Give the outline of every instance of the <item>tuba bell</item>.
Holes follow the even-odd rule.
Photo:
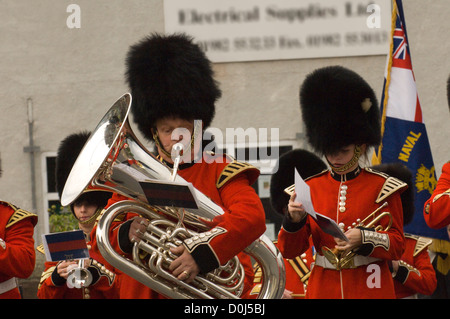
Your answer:
[[[96,127],[81,151],[67,179],[61,198],[62,205],[68,205],[84,192],[93,191],[104,191],[115,192],[125,196],[129,199],[115,203],[104,211],[98,222],[96,237],[100,251],[107,262],[160,294],[173,299],[206,299],[239,298],[242,291],[245,274],[239,259],[235,256],[225,264],[205,275],[199,275],[189,284],[179,280],[167,270],[174,257],[169,248],[181,245],[183,241],[217,230],[209,226],[208,221],[224,213],[223,209],[195,188],[192,189],[197,201],[197,208],[189,208],[160,205],[148,200],[148,196],[141,186],[142,181],[158,182],[162,183],[172,181],[186,183],[184,179],[150,153],[138,140],[130,127],[128,119],[132,96],[127,92],[115,102]],[[270,240],[264,234],[247,247],[244,251],[259,263],[263,271],[263,284],[258,299],[281,299],[285,284],[284,262],[280,253]],[[134,212],[150,221],[142,241],[134,244],[131,260],[119,254],[113,249],[108,236],[113,221],[121,215]]]

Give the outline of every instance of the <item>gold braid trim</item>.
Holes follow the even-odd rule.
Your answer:
[[[6,226],[6,228],[8,228],[20,221],[26,218],[31,217],[37,217],[37,215],[27,211],[19,208],[10,203],[1,201],[0,202],[12,208],[14,211],[13,215],[10,218]]]
[[[310,276],[310,271],[307,265],[305,264],[300,256],[297,257],[293,259],[287,259],[287,260],[300,278],[302,282],[302,283],[307,284]]]
[[[434,252],[438,254],[437,255],[436,267],[437,271],[444,275],[448,274],[450,270],[450,242],[446,240],[437,239],[433,239],[433,241],[429,249],[429,250]]]
[[[390,196],[399,190],[408,187],[408,185],[404,182],[398,179],[381,172],[379,172],[370,168],[366,167],[365,169],[366,171],[380,176],[386,178],[386,180],[380,191],[376,200],[376,203],[379,203],[385,200]]]
[[[246,170],[257,170],[257,168],[250,164],[243,162],[239,162],[235,160],[234,161],[230,163],[224,168],[219,177],[216,183],[216,187],[219,189],[220,188],[235,176]]]
[[[422,237],[416,235],[406,234],[405,235],[406,238],[411,238],[416,240],[416,244],[414,250],[413,257],[415,257],[419,254],[424,250],[428,248],[433,242],[434,241],[430,238]]]
[[[51,267],[42,273],[40,281],[38,287],[39,290],[40,288],[47,278],[51,277],[51,276],[53,272],[56,267],[57,266],[53,266]]]
[[[450,196],[450,187],[449,189],[442,193],[437,195],[433,198],[433,203],[437,201],[437,200],[443,196],[446,196],[444,195]]]
[[[45,245],[41,244],[37,246],[36,249],[37,251],[45,255],[45,251],[44,246]]]

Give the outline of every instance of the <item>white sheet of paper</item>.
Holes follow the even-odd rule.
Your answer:
[[[335,221],[319,213],[316,213],[316,221],[320,228],[326,233],[333,236],[334,237],[340,238],[340,239],[348,242],[349,241],[345,234],[344,233],[340,228]]]
[[[294,176],[295,184],[295,189],[296,195],[295,202],[301,202],[304,207],[306,212],[313,217],[323,231],[335,237],[341,238],[343,240],[348,241],[348,239],[342,231],[338,226],[335,221],[327,217],[316,212],[313,206],[309,187],[295,168]]]
[[[316,213],[313,206],[310,193],[310,189],[309,187],[303,179],[298,172],[296,168],[295,167],[294,177],[295,189],[296,195],[295,202],[300,203],[302,203],[304,207],[306,212],[312,216],[314,218],[316,218]]]

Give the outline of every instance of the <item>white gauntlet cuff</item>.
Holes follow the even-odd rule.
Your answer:
[[[390,247],[390,242],[388,234],[376,232],[377,231],[373,231],[366,229],[361,229],[362,240],[362,244],[364,245],[368,244],[373,246],[373,250],[376,247],[381,247],[388,251]]]

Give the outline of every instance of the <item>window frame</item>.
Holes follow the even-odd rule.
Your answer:
[[[52,201],[60,201],[59,197],[58,192],[50,192],[48,182],[48,175],[49,169],[47,165],[47,159],[52,157],[57,158],[57,152],[43,152],[41,155],[41,160],[42,192],[43,208],[44,226],[44,233],[49,233],[49,211],[48,211],[50,207],[49,202]]]

